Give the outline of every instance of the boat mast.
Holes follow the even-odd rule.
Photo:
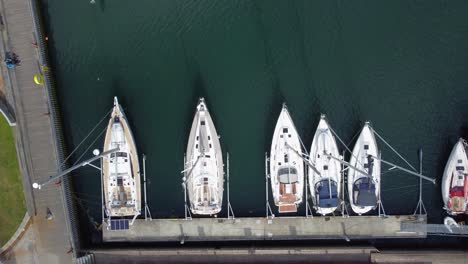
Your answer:
[[[316,173],[321,177],[321,173],[315,167],[310,160],[306,158],[302,155],[296,150],[286,142],[285,145],[290,149],[304,161],[305,161],[308,166]]]
[[[192,219],[191,215],[190,210],[187,205],[187,174],[183,176],[183,181],[182,185],[184,190],[184,208],[185,220],[190,220]],[[186,155],[184,153],[184,168],[187,164],[186,159]],[[183,170],[182,173],[186,173],[189,170],[193,169],[193,167],[191,168]],[[198,160],[197,158],[197,160],[196,163]]]
[[[378,213],[379,217],[386,217],[386,214],[382,203],[381,194],[382,193],[381,186],[382,186],[381,183],[382,179],[380,179],[380,185],[378,195]],[[379,152],[379,157],[381,157],[381,152]]]
[[[103,165],[103,159],[100,159],[100,167],[101,185],[101,206],[102,206],[101,210],[102,216],[101,221],[104,221],[105,217],[105,210],[104,193],[104,189],[103,182],[104,184],[103,175],[103,169],[102,171]]]
[[[415,216],[419,208],[419,214],[420,216],[423,215],[423,210],[425,216],[427,213],[422,198],[422,178],[420,178],[419,181],[419,200],[416,208],[413,214]],[[420,165],[419,170],[421,174],[422,172],[422,163],[423,155],[422,148],[420,148],[419,151],[419,157]]]
[[[305,205],[306,213],[306,218],[311,217],[313,217],[313,214],[308,202],[308,194],[309,190],[308,186],[309,180],[309,174],[307,169],[305,172],[306,179],[305,177],[305,185],[304,183],[305,191],[305,200],[306,207]]]
[[[331,184],[331,177],[328,177],[329,192],[329,199],[332,199]]]
[[[268,184],[268,178],[270,178],[270,176],[268,172],[268,162],[270,161],[266,152],[265,154],[265,181],[266,199],[266,218],[270,220],[272,220],[275,216],[272,211],[271,207],[269,203]]]
[[[144,191],[145,209],[145,221],[147,221],[149,219],[151,222],[152,218],[147,201],[147,197],[146,180],[146,155],[143,154],[143,167],[144,185]]]
[[[60,178],[77,169],[84,166],[89,165],[95,167],[97,166],[92,165],[91,162],[92,162],[103,157],[112,153],[114,153],[120,150],[118,146],[117,148],[112,149],[104,152],[94,157],[84,161],[56,175],[51,177],[47,180],[41,183],[36,182],[32,184],[32,187],[36,189],[40,189],[44,186],[50,183],[55,181]]]
[[[234,213],[230,202],[230,178],[229,161],[229,152],[227,152],[227,201],[228,209],[227,211],[228,215],[228,219],[235,219]]]
[[[410,174],[414,175],[423,179],[431,182],[434,184],[436,184],[436,180],[423,175],[419,173],[417,173],[402,167],[392,163],[384,160],[383,159],[370,155],[375,159],[379,160],[382,162],[386,164],[397,168]]]
[[[325,152],[323,153],[326,157],[331,158],[337,161],[346,166],[351,168],[364,175],[370,178],[373,178],[373,176],[362,170],[341,159],[335,157]]]
[[[342,177],[341,178],[342,189],[341,192],[342,202],[341,200],[342,206],[341,212],[343,218],[345,217],[349,217],[349,215],[346,207],[345,196],[345,168],[344,164],[341,163],[341,170],[340,172]],[[345,152],[344,150],[342,156],[344,161],[345,158]]]

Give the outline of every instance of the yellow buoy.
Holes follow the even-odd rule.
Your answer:
[[[44,85],[44,78],[42,74],[37,74],[35,75],[34,76],[34,80],[37,85],[42,85],[40,86]]]

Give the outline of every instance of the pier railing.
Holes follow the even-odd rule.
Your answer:
[[[65,170],[67,165],[64,161],[65,144],[63,134],[61,120],[58,108],[58,103],[56,97],[56,90],[52,73],[48,57],[46,37],[44,34],[44,27],[41,18],[41,12],[40,5],[38,0],[29,0],[34,25],[36,42],[38,49],[38,58],[42,73],[44,77],[44,85],[49,109],[51,124],[51,128],[57,160],[56,161],[59,172]],[[76,259],[80,251],[80,242],[78,228],[78,222],[76,208],[71,195],[72,189],[72,183],[69,175],[63,177],[61,186],[62,190],[62,196],[65,212],[66,223],[69,233],[71,246],[73,250],[73,254]]]

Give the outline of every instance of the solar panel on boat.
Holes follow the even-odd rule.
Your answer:
[[[111,230],[128,230],[129,228],[129,221],[126,219],[119,219],[117,220],[111,220]]]

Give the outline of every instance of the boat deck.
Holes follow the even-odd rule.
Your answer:
[[[294,204],[289,204],[285,205],[281,205],[278,207],[279,213],[290,213],[297,212],[297,206]],[[280,200],[281,202],[281,199]]]
[[[297,201],[297,199],[294,194],[286,193],[288,194],[284,194],[279,197],[279,201],[282,203],[286,203],[293,204]]]
[[[418,217],[410,216],[396,216],[380,217],[376,216],[328,217],[317,217],[312,218],[298,217],[277,217],[272,220],[264,218],[238,218],[234,219],[206,218],[196,218],[191,220],[179,219],[155,219],[151,220],[137,219],[133,225],[127,230],[107,230],[107,224],[103,222],[103,242],[135,242],[206,241],[266,240],[290,240],[313,239],[363,239],[386,238],[425,238],[427,234],[424,225],[427,221],[425,216]],[[404,227],[408,224],[418,224],[422,226],[409,232]]]

